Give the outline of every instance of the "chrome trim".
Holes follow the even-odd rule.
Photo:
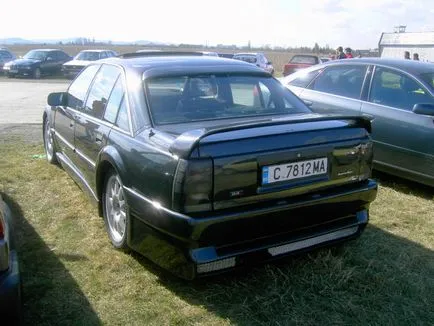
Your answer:
[[[58,159],[59,159],[68,166],[71,170],[80,180],[83,184],[90,192],[93,196],[97,202],[99,202],[98,198],[88,183],[81,174],[78,169],[74,166],[72,162],[68,162],[70,161],[61,153],[56,153]]]
[[[359,226],[353,226],[351,227],[335,231],[318,236],[298,241],[293,242],[283,245],[269,248],[267,251],[273,256],[274,256],[294,251],[306,248],[329,241],[335,240],[353,235],[359,230]]]
[[[153,205],[156,209],[161,210],[167,213],[174,215],[179,218],[190,220],[191,218],[186,215],[173,211],[162,206],[159,203],[148,198],[136,191],[131,188],[127,187],[124,185],[123,187],[126,191],[144,201],[149,204]]]
[[[70,149],[74,151],[74,149],[75,149],[73,145],[62,136],[61,135],[60,133],[53,128],[51,128],[51,131],[55,133],[53,134],[58,137],[59,137],[60,140],[67,145]]]
[[[89,158],[79,150],[76,148],[75,147],[75,152],[83,159],[87,162],[95,169],[96,167],[96,163]]]

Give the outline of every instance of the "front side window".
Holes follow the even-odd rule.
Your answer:
[[[415,104],[422,103],[434,103],[432,98],[423,87],[412,78],[400,72],[394,71],[394,70],[381,67],[376,67],[370,92],[369,101],[374,103],[406,110],[411,110]]]
[[[185,76],[152,78],[146,81],[145,87],[154,123],[159,124],[168,124],[189,122],[205,120],[214,120],[236,118],[266,116],[306,113],[310,112],[303,102],[274,79],[269,77],[247,76],[215,75],[205,75],[201,76]]]
[[[119,68],[111,65],[103,65],[95,77],[93,84],[91,88],[84,108],[84,112],[92,115],[98,118],[102,118],[108,99],[113,88],[121,72]]]
[[[361,65],[357,66],[352,66],[346,65],[344,66],[335,66],[327,68],[310,84],[309,88],[313,90],[355,99],[359,99],[360,97],[363,82],[366,72],[366,66]]]
[[[89,87],[91,83],[94,78],[96,73],[100,67],[99,65],[92,65],[84,69],[71,84],[68,90],[68,106],[74,109],[78,110],[82,108],[84,103],[85,98]]]

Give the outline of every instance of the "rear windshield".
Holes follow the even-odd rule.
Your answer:
[[[316,57],[312,56],[295,55],[297,56],[292,57],[290,61],[290,63],[303,64],[316,64],[318,63],[318,59]]]
[[[189,76],[164,77],[146,79],[145,88],[149,102],[153,122],[158,125],[165,124],[184,123],[205,120],[215,120],[235,118],[311,113],[301,100],[283,86],[276,80],[270,77],[244,76],[218,75]]]
[[[234,59],[244,61],[250,63],[256,63],[257,61],[257,60],[256,56],[252,55],[236,55],[232,58]]]
[[[429,72],[431,73],[424,73],[420,75],[421,79],[425,81],[430,87],[430,89],[433,93],[434,91],[434,72]]]

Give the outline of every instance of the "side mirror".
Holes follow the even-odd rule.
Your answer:
[[[434,104],[426,103],[424,104],[415,104],[412,111],[417,114],[425,115],[434,116]]]
[[[67,93],[65,92],[57,92],[55,93],[50,93],[47,98],[47,101],[48,105],[53,106],[66,106]]]

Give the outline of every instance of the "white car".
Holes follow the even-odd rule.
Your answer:
[[[76,55],[72,60],[67,62],[63,64],[62,69],[64,75],[68,78],[73,78],[85,67],[90,63],[94,61],[111,57],[117,56],[117,53],[111,50],[83,50]]]
[[[274,74],[274,68],[271,61],[268,60],[263,53],[236,53],[233,57],[233,59],[244,61],[249,63],[254,64],[259,67],[272,74]]]

